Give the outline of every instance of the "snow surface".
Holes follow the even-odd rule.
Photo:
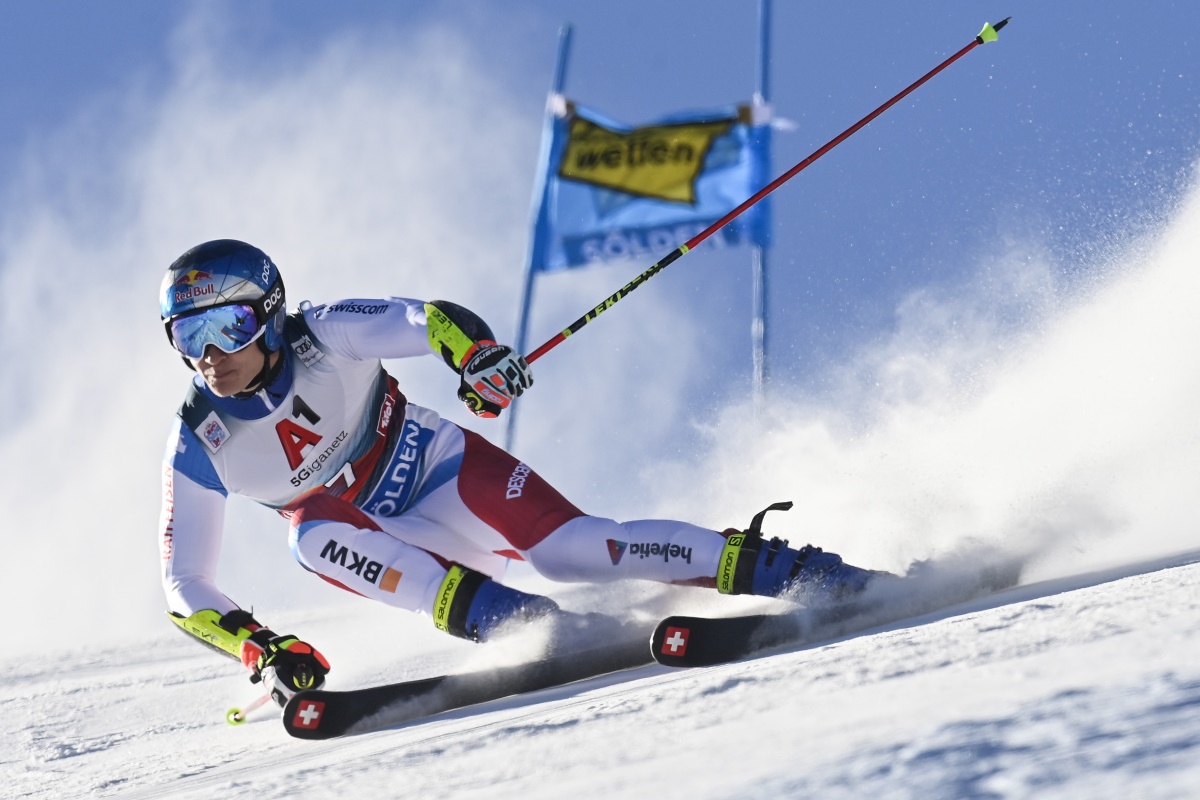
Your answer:
[[[77,654],[65,665],[60,655],[4,660],[6,727],[2,797],[252,798],[339,797],[633,797],[1187,797],[1200,785],[1200,553],[1027,585],[985,600],[857,635],[752,661],[696,670],[649,667],[457,712],[381,732],[327,742],[289,740],[273,713],[262,713],[240,728],[221,720],[227,704],[252,698],[252,687],[227,664],[181,637]],[[441,648],[420,642],[425,658],[356,679],[427,675],[469,652],[456,646]],[[335,613],[306,620],[314,640],[338,642],[355,635]],[[353,625],[386,624],[383,616]]]

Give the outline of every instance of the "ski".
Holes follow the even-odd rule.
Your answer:
[[[339,691],[316,690],[297,693],[283,709],[282,720],[288,734],[301,739],[319,740],[378,730],[429,717],[445,712],[504,698],[568,684],[578,681],[653,663],[644,634],[638,638],[609,645],[559,653],[534,662],[480,671],[444,675],[364,688]]]
[[[1019,584],[1022,563],[1013,561],[977,569],[972,574],[955,576],[920,574],[883,580],[852,601],[821,607],[803,607],[790,611],[751,614],[725,618],[675,615],[662,620],[651,636],[651,653],[657,663],[675,667],[699,667],[731,662],[783,647],[810,644],[866,630],[881,625],[934,612],[1005,590]]]
[[[561,646],[556,654],[529,663],[348,690],[316,690],[296,694],[286,705],[281,719],[288,734],[301,739],[320,740],[378,730],[509,697],[560,686],[655,663],[679,667],[705,666],[737,660],[777,648],[818,642],[946,608],[1018,585],[1022,564],[1011,562],[974,569],[970,574],[933,564],[904,577],[878,581],[854,600],[830,606],[801,608],[790,612],[755,614],[726,618],[671,616],[658,623],[648,645],[645,636],[593,637],[591,643],[571,649]],[[596,646],[596,638],[607,640]]]

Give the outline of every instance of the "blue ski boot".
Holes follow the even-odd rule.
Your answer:
[[[594,646],[598,642],[616,642],[635,634],[645,641],[645,631],[636,628],[632,634],[618,619],[597,613],[577,613],[564,611],[550,598],[526,593],[504,585],[480,573],[460,565],[455,565],[450,568],[437,593],[432,613],[436,627],[455,636],[478,642],[487,641],[497,635],[514,630],[522,623],[548,623],[552,650]]]
[[[754,517],[749,529],[743,532],[731,531],[721,555],[716,579],[718,591],[725,594],[749,594],[778,597],[801,591],[817,599],[839,601],[860,594],[874,577],[885,573],[862,569],[845,563],[840,556],[809,545],[796,549],[790,548],[787,541],[775,538],[765,541],[760,530],[766,511],[791,509],[792,502],[775,503]]]
[[[562,613],[556,603],[548,598],[523,592],[504,585],[481,573],[459,565],[454,565],[449,570],[436,595],[432,615],[436,627],[455,636],[478,642],[485,641],[495,634],[498,629],[510,622],[533,621]]]

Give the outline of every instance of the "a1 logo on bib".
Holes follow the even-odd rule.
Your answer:
[[[317,433],[302,426],[292,419],[284,418],[276,426],[277,435],[287,458],[290,469],[296,470],[304,460],[304,449],[319,443],[322,437]],[[313,426],[320,422],[320,416],[298,395],[294,395],[292,407],[292,418],[302,417]]]

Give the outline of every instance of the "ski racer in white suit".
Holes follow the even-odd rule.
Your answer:
[[[451,303],[398,298],[346,300],[287,312],[281,274],[266,253],[242,241],[218,240],[193,247],[171,265],[161,287],[161,314],[170,342],[197,373],[170,431],[163,467],[163,504],[160,528],[162,578],[171,618],[184,631],[242,662],[282,706],[295,691],[322,686],[330,665],[318,650],[294,636],[278,636],[223,594],[215,581],[226,497],[231,491],[277,510],[290,521],[290,546],[299,564],[332,584],[387,604],[430,615],[438,628],[461,637],[484,641],[509,619],[563,614],[551,599],[520,592],[499,582],[509,559],[521,559],[552,580],[598,582],[632,578],[713,587],[726,593],[777,595],[801,583],[840,592],[860,590],[871,573],[845,564],[836,555],[734,530],[720,532],[670,520],[617,521],[584,514],[526,465],[481,437],[407,401],[379,359],[439,355],[459,376],[458,395],[479,417],[494,417],[534,382],[525,358],[496,342],[488,326],[472,312]]]

